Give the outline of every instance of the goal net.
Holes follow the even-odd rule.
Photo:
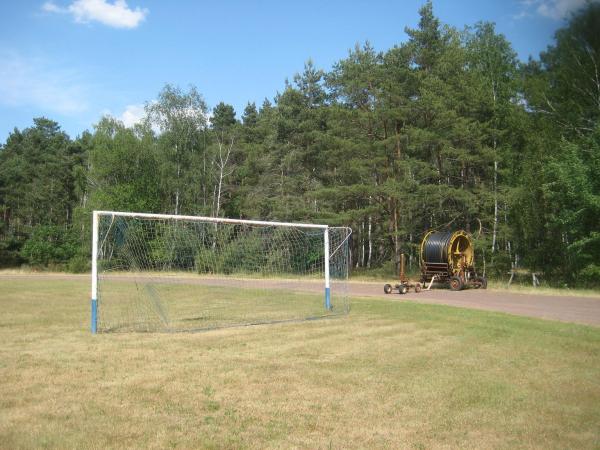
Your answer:
[[[234,326],[309,319],[348,313],[349,309],[347,283],[349,263],[349,228],[310,224],[297,224],[186,216],[95,211],[93,217],[92,285],[92,331],[188,331]]]

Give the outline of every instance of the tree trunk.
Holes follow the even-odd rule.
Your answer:
[[[219,153],[219,159],[217,165],[219,169],[219,173],[217,186],[216,193],[216,204],[214,217],[219,217],[221,204],[221,198],[223,190],[223,186],[224,178],[232,172],[227,173],[226,170],[231,153],[234,144],[234,140],[232,137],[230,142],[224,155],[224,144],[223,139],[218,141]]]
[[[393,201],[394,205],[393,210],[393,234],[394,250],[394,254],[396,265],[396,269],[399,269],[398,265],[400,261],[400,245],[398,233],[398,203],[395,201]]]
[[[497,240],[498,218],[498,200],[497,183],[498,169],[497,146],[497,141],[494,135],[493,142],[494,164],[493,184],[494,206],[494,221],[493,225],[492,248],[492,254],[495,252]],[[492,79],[492,93],[494,109],[494,115],[495,115],[497,99],[496,90],[496,84]]]
[[[223,168],[221,165],[219,173],[219,177],[217,193],[216,204],[215,217],[219,217],[221,200],[222,187],[223,177]]]
[[[361,224],[359,232],[360,238],[359,242],[360,248],[360,254],[358,259],[357,257],[357,263],[356,267],[364,267],[365,263],[365,249],[364,230],[365,226],[364,221],[364,219],[361,223]]]
[[[181,169],[179,161],[177,164],[177,183],[175,195],[175,215],[179,214],[179,199],[180,195],[179,184],[180,173]]]
[[[497,240],[498,218],[498,205],[497,182],[498,162],[495,158],[494,165],[493,187],[494,203],[494,218],[493,227],[492,246],[491,250],[494,254],[496,247]],[[494,152],[495,154],[495,149],[496,143],[494,139]]]
[[[373,248],[372,241],[372,217],[373,216],[369,215],[368,220],[368,251],[367,268],[371,268],[372,250],[372,246]]]
[[[206,146],[205,144],[203,151],[203,168],[202,181],[203,203],[203,208],[205,212],[206,210],[206,205],[207,201],[206,196],[206,187],[207,183],[206,176]]]

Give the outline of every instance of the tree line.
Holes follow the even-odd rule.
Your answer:
[[[354,230],[351,247],[353,269],[395,271],[402,253],[408,254],[411,267],[417,266],[419,243],[427,229],[467,229],[475,238],[478,266],[492,276],[502,276],[513,267],[538,271],[552,284],[600,285],[600,67],[600,4],[590,2],[556,33],[554,43],[536,59],[520,62],[510,43],[487,21],[459,30],[439,22],[429,1],[421,9],[417,28],[407,28],[408,40],[386,51],[377,51],[369,44],[357,45],[328,71],[318,69],[310,60],[273,100],[248,104],[239,118],[231,105],[220,103],[210,110],[198,89],[165,85],[155,101],[146,103],[144,120],[130,129],[112,117],[104,117],[90,130],[73,140],[52,120],[37,117],[31,127],[13,131],[0,149],[0,266],[28,264],[84,271],[89,267],[91,211],[95,209],[311,222],[350,226]]]

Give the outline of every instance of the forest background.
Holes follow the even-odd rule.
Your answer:
[[[481,22],[461,30],[440,23],[429,1],[421,9],[417,28],[406,28],[409,40],[383,52],[368,44],[358,45],[328,71],[318,69],[311,61],[273,98],[258,106],[249,102],[239,118],[231,105],[220,103],[210,110],[197,87],[165,85],[155,101],[146,103],[144,122],[129,128],[109,115],[75,139],[68,136],[56,121],[35,117],[32,127],[14,130],[0,147],[0,267],[28,266],[80,272],[89,270],[91,247],[91,211],[96,209],[322,223],[352,227],[351,253],[353,273],[395,273],[402,252],[408,256],[410,270],[417,270],[419,243],[427,230],[467,229],[475,239],[478,267],[491,277],[503,277],[513,267],[542,273],[542,279],[554,285],[600,287],[600,3],[590,3],[573,15],[538,59],[519,61],[509,41],[496,31],[493,23]]]

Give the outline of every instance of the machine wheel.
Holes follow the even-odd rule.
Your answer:
[[[386,294],[390,294],[392,291],[392,286],[389,284],[385,284],[384,287],[384,293]]]
[[[422,289],[422,287],[420,283],[415,283],[414,288],[415,293],[419,293]]]
[[[485,277],[476,277],[474,280],[474,287],[477,289],[481,289],[479,288],[486,289],[487,287],[487,278]]]
[[[481,277],[481,288],[483,289],[487,289],[487,278],[485,277]]]
[[[405,285],[401,285],[399,288],[399,293],[402,294],[406,294],[408,291],[408,287]]]
[[[450,280],[449,285],[451,290],[454,291],[459,291],[463,288],[463,284],[462,280],[458,277],[454,276],[450,278]]]

